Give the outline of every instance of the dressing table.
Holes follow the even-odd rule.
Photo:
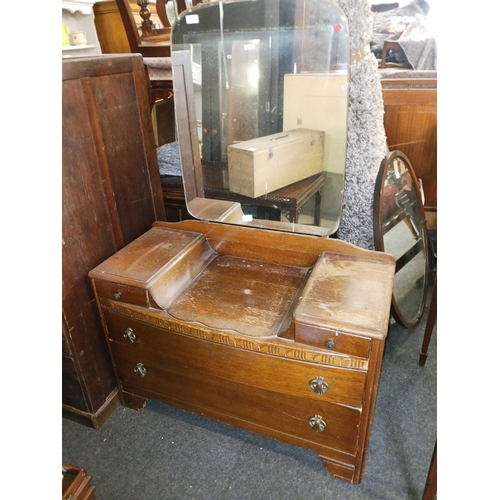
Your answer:
[[[157,222],[152,229],[91,271],[90,275],[98,301],[123,405],[141,409],[150,398],[273,438],[295,445],[308,447],[318,454],[331,474],[357,483],[361,481],[367,451],[388,322],[395,260],[388,255],[359,249],[347,243],[332,239],[201,221],[185,221],[178,223]]]
[[[355,483],[362,482],[390,313],[395,261],[390,254],[362,249],[330,237],[339,221],[332,219],[331,205],[341,199],[341,190],[321,206],[320,225],[254,219],[237,200],[208,198],[202,161],[214,161],[223,166],[227,136],[233,144],[241,138],[236,130],[228,130],[222,140],[211,135],[208,144],[203,136],[204,119],[220,120],[225,111],[210,100],[210,113],[198,120],[197,111],[207,110],[205,87],[195,90],[192,76],[199,39],[180,40],[185,25],[208,28],[204,20],[220,20],[221,10],[239,5],[239,19],[250,20],[252,14],[265,21],[274,41],[288,40],[274,55],[283,65],[274,82],[279,89],[288,70],[283,58],[289,58],[296,73],[321,70],[304,63],[302,48],[310,48],[315,36],[328,47],[337,47],[339,57],[329,51],[324,69],[347,82],[347,24],[343,13],[328,0],[242,1],[202,4],[182,14],[172,28],[172,40],[177,40],[172,52],[176,116],[186,204],[194,220],[154,223],[152,228],[89,272],[123,405],[139,410],[152,398],[191,412],[314,451],[333,475]],[[345,142],[329,135],[323,174],[328,193],[334,190],[335,153],[345,154]],[[284,110],[283,93],[260,89],[267,103],[274,99],[278,107],[268,109],[279,114]],[[237,45],[255,35],[253,25],[243,23]],[[259,123],[270,123],[266,105],[256,104]],[[282,131],[284,121],[278,120],[273,127],[256,130],[257,135]],[[221,48],[219,36],[230,42],[230,32],[212,32],[215,47]],[[235,106],[242,120],[248,104]],[[319,29],[317,19],[335,20]]]

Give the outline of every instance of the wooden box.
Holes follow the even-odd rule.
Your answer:
[[[179,223],[155,222],[153,228],[90,272],[118,382],[122,404],[140,410],[150,398],[295,445],[308,447],[320,456],[328,470],[337,476],[356,483],[361,481],[366,457],[391,303],[395,259],[387,254],[360,249],[339,240],[198,221],[184,221]]]
[[[253,198],[261,196],[319,173],[323,171],[323,161],[325,133],[321,131],[308,129],[295,129],[284,132],[270,135],[235,144],[228,147],[228,164],[229,190]]]

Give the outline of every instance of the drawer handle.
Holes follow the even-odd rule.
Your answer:
[[[330,339],[325,343],[325,347],[329,349],[334,349],[335,345],[334,341],[331,339]]]
[[[147,373],[147,369],[145,367],[142,363],[137,363],[135,367],[134,368],[134,372],[140,377],[145,377]]]
[[[135,342],[136,340],[137,339],[135,334],[131,328],[127,328],[123,334],[124,338],[131,344]]]
[[[316,432],[321,432],[325,429],[327,425],[325,421],[323,419],[321,415],[316,415],[313,417],[309,418],[309,424],[313,430],[318,431]]]
[[[320,395],[325,393],[329,389],[329,385],[322,376],[318,376],[309,382],[309,385],[312,391],[316,394]]]
[[[121,298],[121,292],[115,292],[114,295],[115,300],[120,300]]]

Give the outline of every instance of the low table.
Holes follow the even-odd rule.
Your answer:
[[[272,208],[278,209],[291,222],[298,223],[301,208],[311,197],[315,195],[314,225],[320,226],[321,192],[325,179],[323,174],[318,174],[265,195],[257,198],[252,198],[232,192],[228,189],[221,186],[213,185],[205,186],[205,194],[206,198],[238,202],[244,205]],[[181,176],[161,176],[161,181],[165,208],[186,209],[184,189]]]
[[[320,226],[321,190],[325,181],[324,174],[320,173],[284,187],[262,196],[255,198],[248,197],[237,193],[231,192],[228,187],[227,165],[223,163],[209,162],[202,162],[203,169],[204,187],[205,197],[215,199],[238,202],[243,205],[260,206],[279,209],[291,223],[298,223],[301,208],[311,197],[315,195],[314,225]]]

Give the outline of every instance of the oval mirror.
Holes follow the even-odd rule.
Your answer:
[[[188,209],[194,218],[327,235],[338,230],[341,213],[347,140],[348,82],[348,19],[335,3],[329,0],[221,0],[196,5],[180,14],[172,29],[171,38],[173,63],[177,52],[189,52],[193,84],[197,145],[201,162],[201,174],[196,186],[185,195]],[[191,165],[187,165],[181,155],[183,174],[192,175]],[[180,149],[183,138],[178,130]]]
[[[418,180],[408,159],[401,151],[394,151],[387,154],[383,160],[376,180],[374,206],[374,225],[375,249],[395,256],[396,262],[392,302],[393,314],[397,322],[409,329],[415,328],[421,320],[426,304],[429,266],[427,230],[422,198]]]

